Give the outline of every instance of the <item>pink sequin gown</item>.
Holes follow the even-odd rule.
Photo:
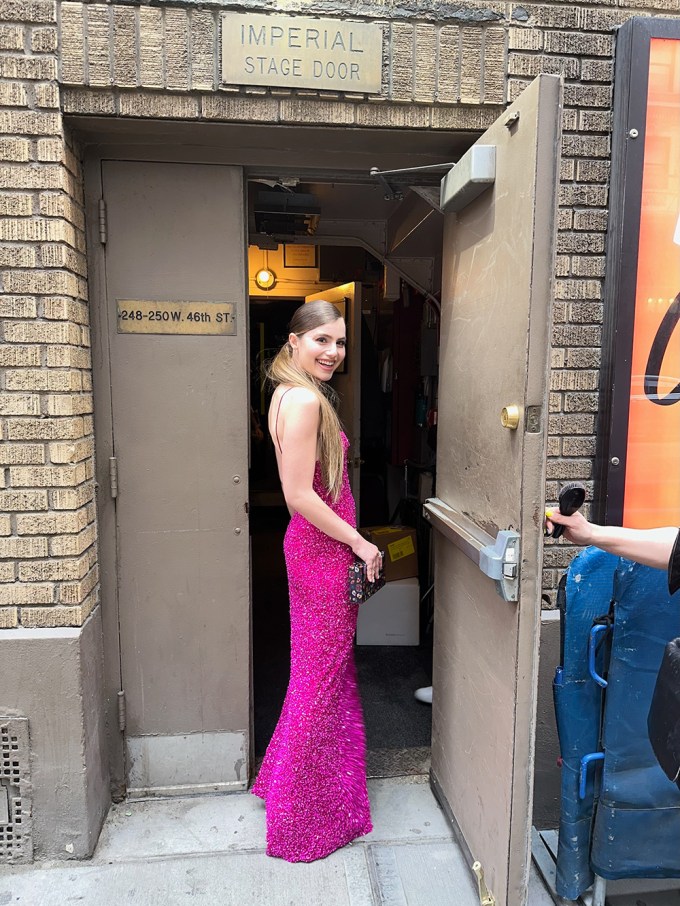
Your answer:
[[[354,557],[349,546],[333,540],[296,512],[287,529],[284,546],[289,585],[291,626],[291,663],[290,680],[282,711],[252,792],[266,801],[267,854],[293,862],[309,862],[326,856],[372,829],[366,784],[364,727],[353,652],[358,606],[349,604],[347,590],[348,567]],[[332,502],[322,482],[320,464],[316,465],[313,487],[317,494],[348,523],[355,526],[355,506],[348,479],[346,461],[348,443],[344,433],[345,465],[341,494],[336,504]]]

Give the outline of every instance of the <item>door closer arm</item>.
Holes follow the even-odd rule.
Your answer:
[[[377,167],[372,167],[369,172],[372,177],[378,180],[384,191],[384,198],[388,201],[402,200],[404,196],[401,188],[393,188],[387,178],[392,176],[407,177],[440,171],[449,170],[455,166],[455,162],[449,162],[437,164],[426,165],[410,168],[387,170],[382,171]]]
[[[424,518],[436,529],[459,548],[465,555],[477,565],[482,573],[495,581],[498,594],[504,601],[517,602],[519,593],[520,534],[513,530],[500,530],[494,538],[481,528],[468,517],[458,512],[438,498],[426,499],[423,509]]]

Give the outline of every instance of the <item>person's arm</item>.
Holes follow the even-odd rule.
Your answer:
[[[570,516],[564,516],[556,510],[548,513],[546,523],[549,534],[553,523],[565,525],[564,537],[572,543],[584,546],[593,545],[613,554],[653,567],[666,570],[668,566],[679,531],[677,527],[666,527],[650,529],[633,529],[615,526],[601,526],[588,522],[579,511]]]
[[[377,547],[369,542],[354,528],[333,511],[312,488],[316,461],[318,427],[320,414],[319,402],[313,393],[302,388],[295,388],[288,393],[280,414],[281,480],[285,500],[290,509],[301,514],[310,523],[335,540],[348,545],[356,555],[366,562],[368,579],[373,581],[379,569],[380,553]]]

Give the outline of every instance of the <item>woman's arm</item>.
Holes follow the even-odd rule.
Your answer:
[[[279,435],[281,446],[281,481],[285,500],[290,509],[301,514],[305,519],[333,539],[348,545],[356,555],[368,564],[368,579],[373,579],[379,568],[379,550],[330,508],[313,489],[313,482],[317,450],[317,437],[320,412],[319,402],[313,393],[303,388],[293,388],[287,395],[280,414]]]
[[[571,516],[565,516],[556,511],[547,514],[547,530],[551,531],[552,523],[565,525],[564,537],[570,542],[580,545],[593,545],[611,553],[643,564],[666,570],[678,535],[678,527],[666,527],[650,529],[635,529],[613,526],[601,526],[589,523],[579,511]]]

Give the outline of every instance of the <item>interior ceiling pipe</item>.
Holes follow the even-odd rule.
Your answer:
[[[427,303],[439,318],[441,310],[440,301],[430,292],[403,269],[387,257],[374,246],[358,236],[323,235],[316,237],[296,237],[296,242],[304,244],[349,246],[356,245],[366,250],[384,265],[391,267],[408,285],[423,295]],[[285,242],[285,237],[280,240]]]

